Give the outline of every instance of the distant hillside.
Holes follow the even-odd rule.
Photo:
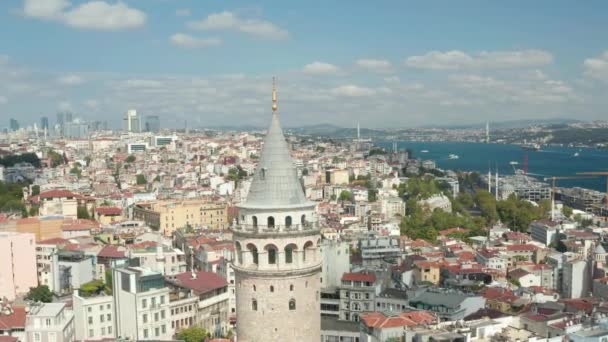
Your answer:
[[[564,118],[551,118],[549,119],[529,119],[511,120],[495,122],[490,121],[490,129],[506,129],[523,128],[531,126],[540,125],[546,126],[549,125],[563,125],[584,122],[579,120]],[[462,125],[430,125],[420,127],[422,128],[436,128],[459,129],[481,129],[485,128],[486,122],[479,122],[481,123]]]

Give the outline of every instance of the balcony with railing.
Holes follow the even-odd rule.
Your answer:
[[[242,224],[237,223],[233,225],[233,231],[238,232],[261,234],[266,234],[270,235],[275,234],[288,234],[300,232],[305,232],[309,231],[312,232],[319,229],[317,223],[310,222],[306,222],[303,224],[281,225],[264,225]]]

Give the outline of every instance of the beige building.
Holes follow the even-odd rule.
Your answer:
[[[135,219],[142,220],[151,227],[156,228],[166,236],[171,236],[176,229],[188,226],[197,227],[206,227],[216,230],[223,230],[229,226],[228,217],[228,205],[224,202],[212,202],[204,200],[186,200],[182,201],[157,201],[141,203],[134,206],[133,211],[133,215]]]
[[[333,185],[344,185],[349,184],[350,180],[349,179],[349,170],[333,169],[331,170],[327,170],[326,173],[326,182]]]
[[[78,195],[66,190],[53,190],[44,192],[39,195],[39,212],[40,216],[61,216],[73,218],[77,218],[78,199],[79,195]]]

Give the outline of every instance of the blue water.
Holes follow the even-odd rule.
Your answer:
[[[510,162],[514,161],[519,163],[516,168],[523,169],[524,155],[528,154],[528,174],[540,178],[554,176],[577,176],[576,172],[599,171],[608,171],[608,150],[601,150],[590,148],[579,148],[543,146],[541,151],[527,151],[516,145],[451,142],[412,142],[402,141],[397,143],[399,149],[410,148],[414,153],[414,158],[435,160],[438,168],[465,171],[476,171],[482,173],[487,173],[489,164],[493,171],[498,167],[499,174],[513,174],[514,170]],[[583,179],[561,180],[556,181],[556,186],[573,187],[577,186],[606,192],[606,177],[602,176],[591,179]],[[388,150],[392,149],[392,142],[377,142],[376,144]],[[460,159],[448,159],[449,154],[457,154]],[[578,157],[573,156],[576,152],[580,153]],[[428,150],[428,153],[421,153],[422,150]]]

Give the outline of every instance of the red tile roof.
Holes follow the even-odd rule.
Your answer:
[[[342,277],[342,281],[354,281],[369,282],[373,283],[376,281],[376,277],[374,274],[358,273],[344,273]]]
[[[109,245],[107,245],[101,249],[97,255],[98,257],[115,258],[124,258],[125,256],[125,252],[120,250],[117,246]]]
[[[535,246],[528,244],[518,244],[516,245],[510,245],[506,246],[507,250],[507,251],[516,252],[524,251],[525,252],[532,252],[537,250],[539,248]]]
[[[193,290],[197,294],[201,294],[217,289],[221,288],[227,285],[226,279],[220,275],[210,272],[204,272],[200,271],[195,273],[197,277],[193,278],[191,272],[186,272],[175,275],[175,284],[181,287],[187,288]]]
[[[0,329],[3,330],[20,329],[24,329],[25,327],[26,316],[25,307],[13,307],[13,314],[9,315],[0,314]]]
[[[118,216],[122,214],[122,209],[118,207],[99,207],[95,209],[95,210],[98,215],[114,216]]]
[[[42,198],[54,198],[73,197],[78,197],[78,195],[70,191],[66,190],[52,190],[40,193],[39,197]]]
[[[378,329],[382,328],[409,327],[418,325],[431,323],[435,321],[435,316],[425,311],[413,312],[401,313],[395,316],[387,316],[381,312],[374,312],[363,314],[359,317],[367,327]]]
[[[42,244],[49,245],[58,245],[67,243],[67,240],[66,240],[62,238],[52,238],[50,239],[44,240],[37,242],[38,245]]]

